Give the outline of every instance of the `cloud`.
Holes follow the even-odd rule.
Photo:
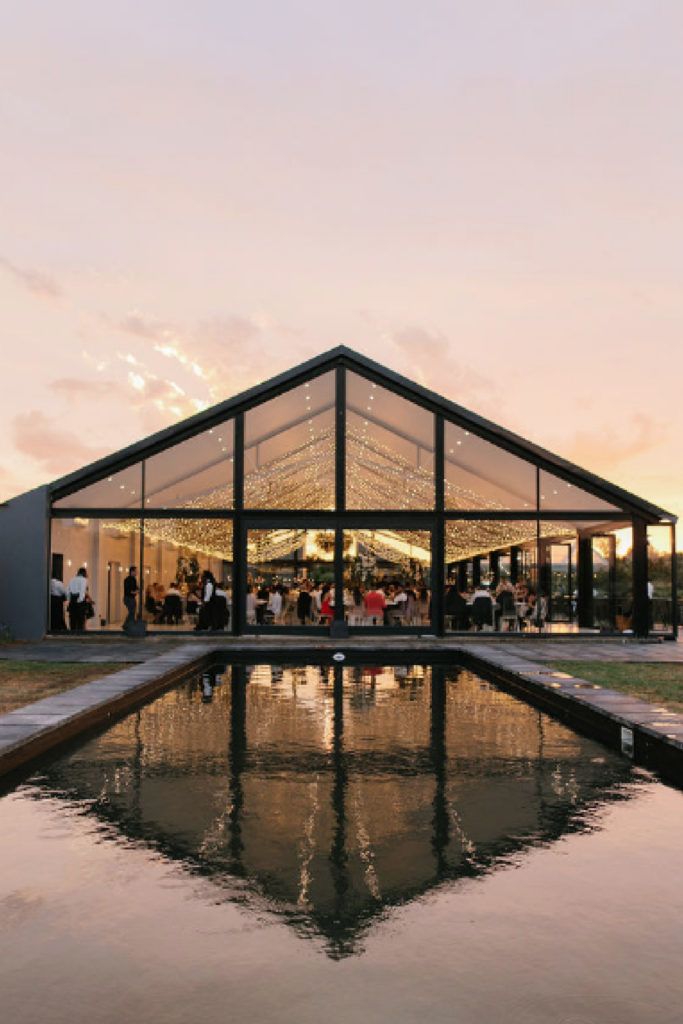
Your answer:
[[[400,354],[403,362],[408,364],[408,376],[468,407],[471,403],[471,395],[480,399],[485,395],[488,400],[497,393],[498,389],[495,383],[455,357],[450,340],[443,333],[429,330],[415,324],[395,331],[390,336],[391,341]]]
[[[578,430],[563,448],[568,458],[580,465],[611,467],[658,449],[666,439],[669,433],[668,427],[655,418],[639,412],[630,416],[624,415],[619,416],[618,430],[610,426],[595,427],[593,430]]]
[[[310,354],[296,332],[274,325],[268,317],[231,315],[203,321],[189,328],[175,325],[134,312],[119,321],[116,326],[121,331],[146,343],[157,357],[177,364],[189,378],[182,388],[188,394],[203,383],[205,397],[208,403],[218,402],[271,376],[288,363],[294,363]],[[281,354],[283,365],[278,365]]]
[[[62,290],[57,283],[54,278],[39,271],[18,267],[6,258],[0,257],[0,265],[17,281],[32,293],[45,298],[56,299],[62,295]]]
[[[99,400],[117,393],[121,394],[127,394],[127,390],[118,382],[110,379],[104,380],[95,380],[87,378],[69,377],[55,379],[48,385],[51,390],[71,401],[80,400]]]
[[[79,465],[84,465],[106,454],[106,449],[93,446],[82,440],[76,431],[62,428],[59,420],[47,416],[38,409],[16,415],[11,423],[12,440],[17,451],[30,457],[40,464],[43,469],[54,475],[60,475]]]

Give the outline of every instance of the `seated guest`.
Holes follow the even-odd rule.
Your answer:
[[[327,584],[323,589],[323,595],[321,599],[320,622],[325,625],[329,625],[334,617],[334,589]]]
[[[494,603],[491,595],[486,585],[480,584],[475,590],[472,596],[471,603],[471,618],[476,630],[480,631],[487,628],[492,630],[494,625]]]
[[[386,599],[382,590],[373,586],[365,595],[364,600],[364,608],[366,623],[372,625],[383,624],[386,605]]]
[[[313,600],[310,583],[304,581],[298,594],[296,612],[298,618],[301,625],[305,625],[311,622],[313,613]]]
[[[283,594],[283,589],[280,585],[276,585],[269,595],[267,606],[274,624],[280,624],[282,619],[283,603],[284,605]]]
[[[152,585],[147,585],[145,592],[145,610],[152,619],[153,622],[156,622],[162,611],[162,606],[157,600],[155,589]]]
[[[247,624],[252,625],[256,624],[257,604],[257,598],[253,588],[250,584],[247,588],[246,599],[246,620]]]
[[[171,582],[165,594],[161,614],[161,622],[171,625],[179,625],[182,620],[182,601],[180,592],[175,582]]]
[[[445,614],[450,623],[450,629],[454,631],[463,631],[469,629],[469,619],[467,601],[465,597],[460,593],[456,584],[453,583],[448,586],[445,597]]]
[[[269,590],[265,583],[262,583],[256,594],[256,620],[257,624],[264,625],[270,594]]]
[[[189,589],[186,601],[186,606],[187,614],[194,617],[198,614],[198,610],[201,598],[200,594],[196,586]]]
[[[517,614],[515,602],[515,594],[512,586],[508,581],[504,581],[499,585],[496,595],[496,599],[499,606],[500,622],[500,629],[510,631],[514,629]]]

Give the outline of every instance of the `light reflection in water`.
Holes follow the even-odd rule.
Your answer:
[[[329,956],[337,958],[361,951],[366,930],[391,909],[445,885],[517,862],[528,847],[552,842],[568,832],[592,828],[596,806],[625,794],[621,784],[632,779],[630,764],[466,671],[434,666],[259,666],[226,666],[173,690],[36,774],[27,791],[36,797],[57,796],[77,801],[110,827],[109,835],[143,842],[221,885],[226,898],[280,914],[303,935],[322,936]]]

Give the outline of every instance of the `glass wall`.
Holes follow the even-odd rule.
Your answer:
[[[489,632],[497,631],[520,632],[538,628],[538,617],[541,612],[537,582],[537,523],[535,519],[514,521],[498,520],[449,520],[445,526],[445,574],[444,617],[446,632],[476,631]]]
[[[647,531],[648,551],[648,580],[649,622],[650,628],[658,632],[671,632],[673,627],[673,595],[672,562],[674,555],[672,548],[672,527],[668,525],[649,526]]]
[[[279,529],[249,530],[247,541],[247,584],[245,617],[247,626],[300,626],[328,627],[334,614],[335,593],[334,582],[334,530],[295,529]]]
[[[55,502],[54,507],[60,509],[140,509],[142,501],[142,475],[141,462],[108,476],[93,484],[87,486]]]
[[[344,530],[344,594],[345,618],[349,626],[390,627],[428,627],[431,621],[431,533],[423,530]]]
[[[145,506],[149,509],[208,509],[212,510],[231,509],[233,502],[234,426],[233,421],[228,421],[147,459],[145,463]]]
[[[453,423],[446,422],[444,440],[445,507],[450,510],[536,510],[536,467]]]
[[[232,602],[233,579],[248,590],[244,619],[249,626],[328,626],[334,615],[334,536],[344,546],[336,618],[352,627],[440,627],[439,607],[444,606],[446,629],[630,631],[633,627],[632,532],[625,512],[589,491],[594,478],[577,476],[582,488],[536,466],[534,450],[519,443],[520,456],[460,425],[443,418],[444,462],[436,467],[437,417],[389,377],[385,386],[346,368],[345,446],[336,452],[336,433],[345,417],[336,415],[337,367],[261,403],[217,424],[56,501],[54,508],[67,517],[52,523],[54,590],[82,566],[95,609],[86,628],[120,629],[125,617],[122,586],[129,565],[139,567],[145,620],[150,628],[186,630],[207,625],[199,616],[196,591],[202,571],[208,570],[218,582],[223,612],[208,628],[224,628],[234,620]],[[648,527],[650,629],[670,632],[673,616],[672,556],[669,525]],[[443,531],[445,562],[432,574],[432,537]],[[335,508],[337,472],[345,471],[346,507]],[[483,621],[472,605],[488,594],[490,606]],[[445,581],[432,616],[432,579]],[[50,602],[56,630],[63,628],[63,609]],[[435,507],[443,471],[444,506]],[[247,546],[232,553],[233,533]],[[144,499],[144,553],[139,552]],[[244,464],[244,480],[235,479],[236,467]],[[237,439],[244,436],[244,451],[236,452]],[[291,524],[284,528],[265,528],[274,522]]]
[[[108,520],[77,517],[72,519],[53,519],[51,526],[51,579],[61,581],[67,589],[80,570],[84,570],[88,595],[91,601],[94,614],[80,625],[87,630],[114,628],[119,629],[127,613],[123,603],[123,580],[131,565],[139,566],[140,544],[140,519],[122,520]],[[68,601],[62,602],[61,612],[59,602],[51,601],[51,630],[56,632],[77,624],[70,621]]]
[[[245,417],[245,466],[244,499],[246,508],[283,509],[333,509],[335,500],[335,375],[331,371],[248,411]]]
[[[233,527],[231,521],[215,519],[189,519],[151,518],[144,522],[144,618],[150,628],[184,630],[197,628],[217,630],[229,627],[232,609],[233,551]],[[210,606],[202,612],[201,578],[205,571],[210,572],[216,584],[216,592],[211,599]]]
[[[546,511],[619,511],[618,507],[598,497],[541,469],[539,476],[539,507],[541,512]]]
[[[346,443],[347,464],[346,473],[346,504],[349,509],[430,509],[434,507],[434,449],[435,423],[433,413],[350,371],[347,376]]]

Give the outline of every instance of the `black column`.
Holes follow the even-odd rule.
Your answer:
[[[475,556],[472,560],[472,581],[475,588],[479,586],[481,582],[481,556]]]
[[[671,615],[672,625],[672,634],[674,639],[677,639],[678,635],[679,614],[677,589],[678,581],[678,571],[676,545],[676,527],[673,522],[670,527],[671,535],[671,591],[672,611]]]
[[[608,610],[609,624],[611,629],[616,629],[617,598],[616,589],[617,582],[616,573],[616,537],[613,533],[608,535]]]
[[[520,549],[516,546],[511,546],[510,551],[510,582],[514,585],[518,582],[519,578]]]
[[[444,612],[445,577],[445,522],[444,515],[445,493],[444,470],[444,421],[442,416],[436,415],[435,422],[435,522],[432,534],[431,568],[432,596],[431,602],[432,628],[436,635],[443,636],[445,631]]]
[[[344,512],[346,499],[346,371],[344,365],[338,365],[335,371],[335,504],[337,512]],[[335,531],[334,562],[335,594],[334,616],[330,628],[330,636],[335,637],[347,637],[349,632],[345,621],[343,599],[344,587],[343,529],[339,524]]]
[[[650,627],[650,602],[648,596],[648,562],[647,539],[647,526],[644,520],[634,517],[633,524],[632,569],[633,608],[632,613],[632,627],[635,635],[639,637],[647,637]]]
[[[577,547],[577,565],[576,569],[577,585],[577,615],[579,628],[592,628],[594,623],[593,570],[593,558],[592,537],[579,535]]]
[[[233,635],[240,635],[245,632],[246,618],[246,537],[243,527],[244,485],[244,414],[238,414],[235,420],[235,442],[233,490],[234,502],[233,542],[232,626]]]
[[[492,583],[494,588],[498,586],[500,582],[500,551],[489,552],[489,569],[492,579]]]

